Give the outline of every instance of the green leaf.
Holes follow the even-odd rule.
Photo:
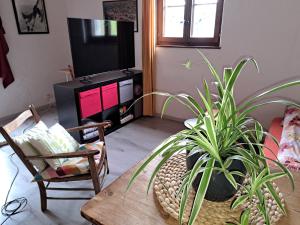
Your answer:
[[[262,125],[258,122],[256,122],[255,125],[255,129],[257,140],[258,142],[262,142],[263,138],[263,135],[264,133]]]
[[[181,178],[183,179],[181,185],[178,190],[177,195],[179,195],[187,185],[189,179],[189,175],[191,172],[192,171],[187,171],[183,177]]]
[[[245,164],[247,164],[252,167],[256,170],[259,170],[259,167],[258,162],[256,162],[251,153],[250,154],[247,150],[240,148],[237,149],[237,150],[240,155],[234,155],[227,158],[233,160],[238,160],[244,163]]]
[[[236,105],[234,99],[234,98],[231,93],[226,90],[225,91],[224,96],[222,100],[221,107],[219,111],[219,115],[220,115],[218,118],[220,122],[223,126],[224,127],[231,128],[227,126],[232,123],[232,127],[236,127],[236,119],[238,115],[236,112]],[[228,129],[224,131],[226,134],[225,143],[227,144],[228,137],[231,130],[232,129]]]
[[[275,93],[281,90],[291,87],[295,86],[299,86],[300,84],[300,80],[295,80],[297,81],[286,82],[288,83],[281,84],[272,88],[257,95],[253,97],[248,100],[245,101],[240,108],[244,108],[247,107],[257,100],[270,94]]]
[[[268,171],[268,168],[264,168],[259,174],[257,177],[252,177],[251,195],[251,196],[255,194],[254,193],[260,188],[260,184],[259,186],[261,179],[263,179],[263,177],[267,175]]]
[[[169,104],[169,101],[171,101],[173,99],[177,101],[183,105],[184,106],[188,108],[194,115],[198,116],[198,113],[194,111],[193,107],[190,104],[189,106],[189,102],[187,103],[179,98],[178,96],[182,95],[181,94],[175,95],[165,92],[159,92],[155,91],[157,92],[153,92],[145,94],[133,102],[129,107],[125,113],[129,111],[136,103],[145,97],[153,95],[156,95],[164,97],[170,98],[168,101],[167,105],[164,110],[164,112]],[[186,98],[185,99],[186,101]]]
[[[250,210],[248,209],[246,210],[244,210],[241,216],[241,225],[249,225],[250,223],[249,218],[250,220]]]
[[[197,50],[200,55],[201,55],[205,62],[208,66],[210,70],[212,75],[215,79],[217,83],[217,86],[220,97],[222,97],[224,92],[224,90],[222,82],[219,75],[218,74],[215,69],[210,62],[206,56],[198,49]]]
[[[263,215],[265,222],[266,225],[271,225],[269,215],[268,211],[267,213],[266,199],[265,199],[261,189],[257,189],[256,192],[256,196],[257,196],[259,200],[259,205],[258,203],[257,207],[262,215]]]
[[[191,171],[190,176],[189,174],[188,188],[191,188],[192,186],[192,184],[197,176],[201,171],[200,170],[203,164],[210,160],[210,158],[207,158],[208,154],[203,154],[196,162],[194,166]]]
[[[264,184],[268,182],[271,182],[278,179],[286,176],[287,175],[283,172],[276,172],[278,173],[269,174],[265,176],[264,175],[261,179],[260,178],[256,184],[257,188],[261,187]]]
[[[273,198],[276,202],[276,203],[279,207],[284,215],[287,215],[286,211],[281,202],[281,198],[278,195],[272,184],[270,182],[266,182],[266,186]]]
[[[255,59],[251,58],[245,58],[240,61],[234,70],[227,84],[226,89],[227,91],[232,92],[234,87],[234,85],[237,79],[245,65],[249,62],[253,62],[256,67],[258,72],[259,72],[259,70],[258,65]]]
[[[238,207],[242,205],[248,200],[248,196],[247,195],[243,195],[235,199],[231,206],[232,209],[236,209]]]
[[[295,189],[295,185],[293,175],[290,171],[290,170],[286,168],[283,164],[276,160],[263,156],[257,156],[260,158],[266,159],[271,161],[276,164],[276,165],[280,167],[281,170],[285,172],[285,173],[288,177],[292,186],[292,190],[294,191]]]
[[[163,105],[163,107],[161,113],[161,118],[163,118],[163,116],[165,113],[165,112],[167,109],[169,105],[173,99],[173,96],[169,96],[165,101]]]
[[[246,177],[246,175],[239,171],[230,171],[231,174],[234,175],[242,177]]]
[[[190,135],[186,135],[186,139],[187,138],[194,140],[197,145],[202,149],[212,155],[215,159],[220,160],[220,156],[219,155],[211,144],[205,137],[201,136]]]
[[[182,146],[176,146],[176,147],[171,149],[167,154],[163,156],[163,158],[158,164],[155,168],[153,172],[152,173],[152,174],[148,183],[147,192],[148,195],[152,182],[153,184],[153,181],[156,175],[164,164],[165,164],[167,160],[168,160],[177,152],[181,150],[182,152],[183,148]]]
[[[188,181],[183,193],[182,198],[180,204],[179,215],[180,221],[180,225],[182,222],[183,214],[185,210],[187,204],[188,196],[184,196],[185,194],[188,195],[188,192],[191,188],[194,181],[198,174],[202,172],[207,169],[208,169],[208,167],[202,168],[205,169],[201,171],[201,166],[209,160],[209,158],[207,158],[208,154],[202,154],[204,155],[200,156],[198,160],[197,160],[188,177]]]
[[[148,158],[143,162],[141,166],[139,166],[133,174],[128,184],[127,189],[127,190],[130,188],[137,177],[153,160],[154,159],[163,151],[170,147],[172,144],[173,146],[174,141],[180,139],[180,137],[172,136],[160,144]]]
[[[211,94],[207,83],[206,80],[203,80],[203,85],[205,93],[205,96],[210,109],[212,110],[213,109],[212,105]]]
[[[254,99],[257,99],[265,96],[276,92],[293,86],[297,86],[300,85],[300,80],[296,80],[296,81],[287,82],[283,84],[279,85],[264,92],[254,97]]]
[[[227,158],[224,163],[224,168],[228,169],[228,167],[232,164],[233,160],[231,159],[229,159]]]
[[[237,183],[234,178],[232,174],[228,172],[230,171],[226,170],[225,169],[224,174],[226,178],[237,191],[237,185],[238,187]]]
[[[213,110],[211,106],[206,99],[200,90],[197,88],[198,93],[204,105],[207,112],[212,119],[214,119]]]
[[[187,99],[190,103],[190,105],[194,107],[199,113],[198,117],[199,116],[201,116],[203,119],[203,115],[206,113],[204,111],[197,101],[191,96],[187,95],[186,97]]]
[[[211,144],[213,145],[215,153],[218,154],[218,145],[216,137],[216,133],[214,125],[214,123],[211,118],[206,116],[205,118],[204,116],[204,122],[205,128],[203,129],[205,129],[208,136]]]
[[[205,170],[202,176],[197,192],[194,200],[192,209],[189,220],[188,225],[193,225],[200,211],[205,195],[210,181],[213,170],[214,164],[215,164],[215,160],[214,159],[210,159],[207,163],[206,167],[210,169]]]
[[[271,100],[273,101],[269,101],[265,102],[255,105],[252,106],[243,110],[243,111],[240,115],[240,117],[243,117],[248,115],[254,111],[262,107],[263,106],[270,104],[275,104],[273,103],[280,104],[281,104],[289,106],[294,106],[298,108],[300,108],[300,105],[294,102],[287,100]],[[239,110],[242,108],[237,109]]]
[[[223,79],[223,80],[225,84],[226,86],[232,74],[233,70],[232,68],[224,68]]]
[[[183,224],[183,219],[186,206],[186,204],[188,197],[188,193],[189,195],[188,190],[189,192],[187,185],[188,184],[186,184],[183,189],[183,191],[180,203],[179,214],[179,224]]]

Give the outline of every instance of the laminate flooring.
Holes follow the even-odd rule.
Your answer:
[[[183,129],[182,123],[156,118],[144,117],[133,122],[106,136],[106,140],[108,155],[108,159],[110,170],[110,174],[106,177],[105,186],[107,186],[139,161],[146,157],[151,151],[167,137]],[[37,185],[31,182],[32,177],[17,156],[13,156],[13,160],[18,165],[20,172],[13,187],[9,198],[10,200],[19,197],[26,197],[28,200],[28,204],[22,213],[14,216],[6,221],[5,225],[15,225],[19,224],[26,225],[83,225],[90,224],[80,216],[80,208],[85,202],[85,200],[66,200],[62,201],[52,200],[48,200],[48,209],[45,213],[41,212],[40,207],[39,191]],[[9,159],[9,155],[14,152],[9,146],[0,148],[0,174],[1,178],[0,185],[0,206],[4,203],[7,191],[14,176],[16,169]],[[58,120],[55,108],[40,113],[43,121],[49,126],[55,124]],[[66,196],[93,196],[93,192],[56,192],[52,191],[47,195]],[[81,181],[79,182],[72,182],[58,185],[60,187],[92,187],[91,181]],[[20,132],[14,135],[17,135],[25,129],[32,126],[31,121],[22,127]],[[0,224],[6,218],[0,215]],[[2,138],[0,135],[0,143]]]

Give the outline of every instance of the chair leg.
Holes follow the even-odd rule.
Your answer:
[[[101,190],[98,176],[94,177],[92,174],[92,180],[95,192],[95,194],[98,194],[100,191]]]
[[[107,170],[106,172],[107,174],[108,175],[110,171],[109,172],[109,168],[107,155],[106,153],[105,158],[105,162]]]
[[[45,186],[43,182],[41,181],[36,183],[38,183],[38,185],[40,193],[41,208],[42,212],[46,211],[47,209],[47,195]]]
[[[94,157],[92,156],[93,157],[88,157],[89,164],[90,168],[91,177],[93,184],[95,192],[95,194],[98,194],[100,191],[101,190],[98,176],[95,164]]]

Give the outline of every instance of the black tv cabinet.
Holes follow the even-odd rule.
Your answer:
[[[111,132],[142,116],[143,112],[143,105],[141,100],[128,111],[129,106],[137,99],[143,95],[143,78],[142,71],[138,70],[131,70],[132,74],[125,74],[121,71],[113,71],[102,73],[97,75],[89,76],[90,82],[84,84],[78,79],[68,82],[54,84],[54,91],[59,123],[66,128],[69,128],[84,125],[88,121],[101,122],[105,120],[109,120],[112,121],[112,127],[106,130],[106,134]],[[83,93],[95,92],[92,90],[96,90],[95,94],[92,100],[91,104],[101,104],[97,107],[102,110],[89,116],[90,110],[84,111],[82,101]],[[96,138],[86,139],[83,132],[76,132],[71,135],[79,142],[82,143],[94,141]],[[118,104],[113,105],[106,98],[111,98],[110,94],[110,90],[117,90],[117,96],[112,97],[115,102],[117,97]],[[123,93],[130,92],[124,98]],[[89,103],[85,105],[89,108]],[[125,116],[127,119],[123,120]],[[132,90],[132,96],[130,95]]]

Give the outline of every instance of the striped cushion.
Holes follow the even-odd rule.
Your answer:
[[[86,157],[78,157],[76,158],[72,158],[68,159],[59,167],[56,170],[49,166],[45,170],[38,174],[34,177],[34,181],[38,181],[45,180],[53,178],[61,178],[70,176],[79,175],[85,174],[89,172],[89,165],[88,158]],[[103,149],[104,143],[102,142],[99,142],[95,143],[91,143],[83,145],[78,149],[78,151],[91,150],[96,150],[100,151],[100,153],[94,156],[95,161],[96,165],[99,164],[101,157],[101,153]]]

